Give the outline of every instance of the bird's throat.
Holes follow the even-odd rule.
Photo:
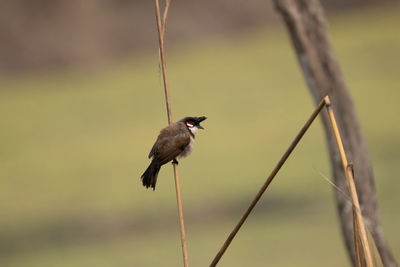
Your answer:
[[[190,127],[188,128],[192,135],[195,136],[198,132],[198,128],[196,127]]]

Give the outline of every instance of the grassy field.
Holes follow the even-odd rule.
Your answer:
[[[102,70],[87,72],[52,72],[15,79],[0,79],[0,266],[180,266],[181,260],[180,243],[172,169],[169,165],[161,170],[156,192],[142,188],[139,178],[149,163],[147,156],[159,130],[167,124],[161,81],[157,65],[157,49],[154,43],[154,53],[131,58]],[[190,43],[167,49],[168,69],[173,116],[176,120],[188,115],[205,115],[210,118],[202,124],[207,129],[198,135],[194,152],[189,158],[181,161],[180,170],[189,255],[191,266],[207,266],[270,171],[315,106],[306,88],[283,25],[275,28],[257,29],[228,38],[216,36],[196,44]],[[341,239],[331,187],[319,176],[318,171],[330,176],[327,153],[319,120],[311,129],[282,170],[221,261],[219,266],[349,266]],[[400,127],[398,123],[400,84],[400,5],[389,8],[369,9],[330,18],[331,38],[356,105],[374,166],[379,203],[386,236],[398,260],[400,248],[399,180],[397,176],[400,157]]]

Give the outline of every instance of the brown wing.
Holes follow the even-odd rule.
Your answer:
[[[186,126],[181,122],[177,122],[163,129],[160,133],[154,145],[149,154],[149,158],[153,157],[161,162],[162,165],[172,160],[178,156],[186,147],[190,142],[190,134]]]

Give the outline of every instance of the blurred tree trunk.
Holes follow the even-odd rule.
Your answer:
[[[324,15],[322,7],[318,0],[274,0],[275,6],[285,21],[301,67],[308,86],[314,99],[318,103],[326,95],[330,96],[348,158],[354,165],[356,184],[362,211],[368,227],[371,231],[385,266],[397,266],[385,239],[378,210],[372,167],[365,142],[361,132],[354,105],[335,56],[326,29]],[[349,255],[355,265],[355,253],[353,235],[352,210],[351,204],[335,189],[335,193],[342,231]],[[326,113],[321,113],[328,144],[333,175],[336,184],[348,193],[345,176],[333,133]]]

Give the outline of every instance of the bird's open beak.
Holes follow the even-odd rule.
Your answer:
[[[208,118],[204,116],[200,117],[198,117],[197,120],[197,125],[198,123],[197,128],[201,129],[205,129],[200,125],[200,122],[204,121],[204,120]]]
[[[204,116],[201,117],[198,117],[198,123],[199,123],[205,120],[206,119],[208,118]]]

